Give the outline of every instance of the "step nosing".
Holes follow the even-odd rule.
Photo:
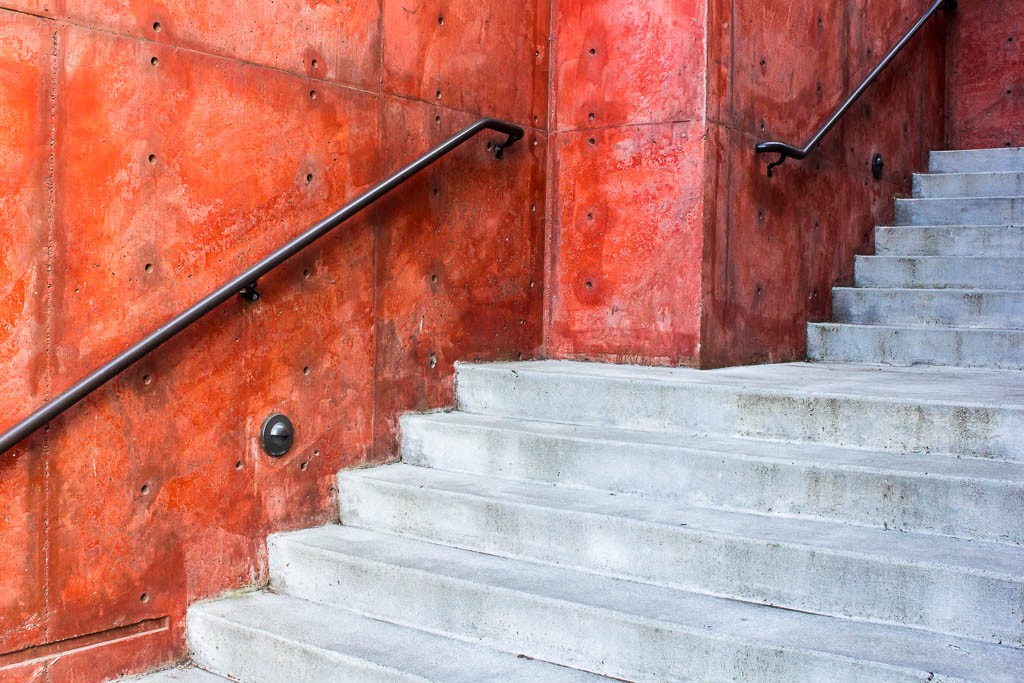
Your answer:
[[[733,530],[712,529],[702,526],[691,526],[687,523],[676,524],[639,518],[617,511],[595,511],[513,499],[507,494],[491,495],[452,490],[440,485],[421,485],[375,480],[375,482],[413,492],[425,490],[448,497],[477,501],[488,507],[496,505],[515,508],[552,512],[562,515],[599,520],[613,520],[617,522],[662,531],[670,531],[681,536],[709,539],[723,539],[765,547],[778,547],[801,552],[811,552],[827,556],[878,562],[891,565],[938,569],[955,573],[1024,583],[1024,574],[1017,575],[986,568],[889,555],[846,548],[824,547],[810,543],[766,538],[762,536]],[[880,530],[874,527],[850,524],[819,518],[784,518],[808,527],[820,527],[824,536],[830,528],[859,529],[864,533],[880,537],[894,534],[908,538],[955,545],[980,545],[994,542],[923,533]],[[738,517],[748,517],[768,524],[776,523],[779,518],[742,512],[733,512],[693,506],[678,506],[684,508],[681,512],[720,513]],[[606,497],[636,501],[643,500],[650,503],[650,499],[625,493],[615,493]],[[592,489],[569,489],[565,487],[567,491],[587,493],[601,491]],[[469,474],[466,478],[483,479],[479,476]]]
[[[893,459],[895,467],[884,467],[852,464],[832,461],[801,455],[773,455],[742,453],[715,446],[691,446],[660,443],[628,438],[629,429],[608,427],[609,437],[595,437],[543,432],[512,424],[516,422],[534,423],[539,425],[564,424],[569,427],[589,428],[587,425],[573,425],[521,419],[503,418],[510,424],[486,425],[457,420],[436,420],[437,423],[482,433],[507,432],[559,442],[574,442],[599,445],[609,443],[627,446],[636,446],[690,456],[700,460],[706,457],[725,458],[733,461],[777,465],[787,465],[801,468],[916,478],[923,478],[962,483],[986,483],[1024,486],[1024,465],[1021,466],[1021,480],[972,474],[950,474],[899,468],[900,459]],[[775,446],[788,444],[797,447],[807,447],[806,443],[730,437],[723,436],[719,438],[750,446],[760,443]],[[844,446],[828,446],[830,450],[859,454],[868,453],[891,457],[891,453],[875,449]],[[943,453],[930,453],[924,456],[930,460],[993,462],[989,459],[971,458]],[[694,433],[686,435],[698,438],[709,435]],[[635,435],[648,435],[652,432],[635,431]],[[994,461],[1000,464],[1017,464],[1010,461]],[[589,487],[581,487],[599,491],[604,489]],[[435,424],[434,419],[426,424]],[[470,416],[481,417],[477,413]]]

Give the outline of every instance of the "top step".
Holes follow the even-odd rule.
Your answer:
[[[930,155],[929,169],[931,173],[976,173],[999,172],[1017,172],[1024,171],[1024,148],[996,148],[994,149],[943,151],[933,151]]]

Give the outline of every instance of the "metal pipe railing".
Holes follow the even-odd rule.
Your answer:
[[[935,0],[930,7],[852,93],[832,114],[806,144],[800,147],[777,141],[764,141],[756,143],[755,148],[756,154],[773,153],[781,154],[779,159],[768,164],[767,175],[772,178],[775,167],[785,162],[787,158],[801,160],[805,158],[819,145],[822,140],[847,112],[866,90],[888,66],[931,17],[940,11],[954,11],[957,5],[956,0]]]
[[[484,130],[491,130],[507,135],[505,140],[490,147],[497,158],[502,159],[504,149],[522,138],[525,132],[521,127],[498,119],[485,118],[477,121],[376,185],[233,279],[174,317],[51,400],[0,435],[0,454],[5,453],[25,438],[80,401],[98,388],[229,299],[239,294],[252,302],[259,298],[256,286],[258,279],[398,186],[420,171],[434,163]]]

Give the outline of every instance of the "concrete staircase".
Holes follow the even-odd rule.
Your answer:
[[[930,174],[914,176],[914,198],[896,200],[896,225],[876,229],[876,255],[856,257],[854,287],[833,289],[833,322],[808,326],[808,355],[811,360],[871,362],[899,365],[925,364],[1024,369],[1024,154],[1020,148],[963,152],[936,152],[931,155]]]
[[[313,681],[772,681],[817,682],[959,681],[1019,683],[1024,680],[1024,396],[1020,332],[1024,327],[1024,242],[1020,228],[1020,191],[1024,152],[1000,150],[934,154],[931,175],[916,178],[916,199],[898,201],[898,226],[878,229],[879,256],[858,260],[856,288],[836,290],[836,324],[810,326],[811,355],[820,362],[703,371],[550,361],[458,366],[456,412],[404,417],[401,464],[339,474],[341,524],[279,535],[269,540],[270,589],[193,607],[187,620],[190,648],[199,667],[246,682]],[[198,670],[159,673],[145,680],[206,683],[220,678]]]

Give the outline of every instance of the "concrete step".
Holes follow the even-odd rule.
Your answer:
[[[244,683],[321,682],[351,681],[355,683],[418,682],[473,683],[483,681],[499,681],[579,683],[603,681],[607,679],[481,646],[361,616],[348,610],[286,596],[263,592],[194,606],[188,613],[189,642],[196,660],[209,669],[223,672]]]
[[[1024,258],[1016,257],[999,258],[995,257],[905,257],[883,256],[855,256],[855,285],[859,287],[893,288],[964,289],[983,289],[1024,290]]]
[[[1024,254],[1024,226],[878,226],[875,233],[876,256],[989,256],[1002,257]]]
[[[906,628],[839,619],[767,607],[545,565],[491,556],[335,525],[270,538],[271,583],[278,590],[509,651],[630,681],[774,682],[783,681],[818,682],[973,681],[977,683],[1007,683],[1024,680],[1024,650]]]
[[[985,172],[1024,172],[1024,148],[995,148],[991,149],[939,151],[934,151],[930,153],[929,169],[931,173],[962,173]]]
[[[684,368],[657,368],[562,361],[526,361],[514,363],[458,364],[456,388],[458,407],[465,412],[535,420],[647,430],[819,443],[905,452],[933,452],[1024,461],[1024,374],[1017,372],[924,367],[896,368],[886,366],[797,363],[727,368],[703,371]]]
[[[636,494],[717,509],[839,521],[892,530],[922,532],[1024,544],[1024,465],[971,458],[902,454],[810,444],[795,444],[706,436],[696,439],[688,435],[514,420],[455,412],[427,415],[408,415],[402,418],[402,459],[409,464],[494,478],[544,482]]]
[[[1016,330],[868,325],[833,323],[810,323],[808,327],[807,356],[810,361],[865,363],[878,363],[897,366],[923,365],[1024,370],[1024,330]]]
[[[905,288],[834,288],[832,303],[833,322],[874,325],[942,326],[966,328],[1024,330],[1024,290],[921,289]]]
[[[975,173],[915,174],[913,178],[913,197],[918,198],[986,197],[1024,196],[1024,172],[983,172]]]
[[[118,680],[126,683],[130,681],[138,683],[227,683],[228,679],[195,667],[179,667],[151,673],[141,676]]]
[[[901,624],[993,642],[1022,644],[1024,631],[1019,614],[1024,587],[1024,549],[1015,546],[879,530],[861,526],[713,510],[639,496],[482,477],[402,465],[339,474],[341,518],[344,525],[401,535],[496,555],[562,565],[576,569],[720,596],[822,614]],[[641,548],[657,548],[657,552],[637,552]]]
[[[1024,225],[1024,197],[1016,196],[967,198],[895,199],[895,221],[898,225]]]

